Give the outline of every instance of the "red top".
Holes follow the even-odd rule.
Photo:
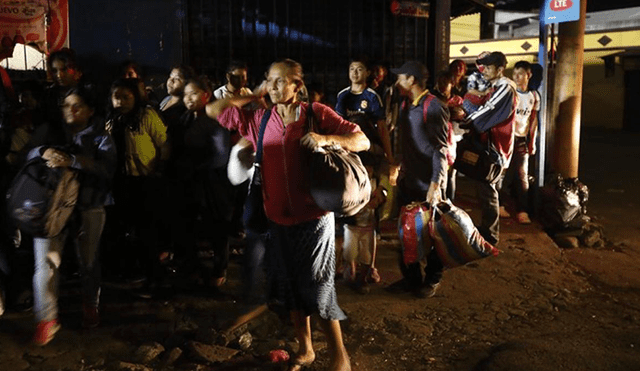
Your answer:
[[[264,204],[267,217],[271,220],[282,225],[292,225],[316,219],[328,213],[316,205],[311,196],[308,185],[307,165],[304,160],[304,150],[300,145],[300,139],[307,133],[306,114],[307,103],[301,103],[299,116],[298,120],[289,124],[285,127],[281,118],[274,107],[266,127],[263,142],[263,150],[262,169]],[[241,135],[253,143],[256,148],[261,120],[266,110],[260,109],[253,111],[243,110],[236,107],[231,107],[224,110],[217,118],[221,125],[227,129],[238,130]],[[359,126],[340,117],[330,108],[322,104],[314,103],[313,108],[320,134],[333,135],[343,135],[361,131]]]

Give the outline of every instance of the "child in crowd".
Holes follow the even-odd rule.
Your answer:
[[[230,133],[205,114],[205,107],[212,97],[212,87],[208,78],[202,76],[191,80],[185,85],[183,101],[187,111],[182,117],[179,124],[169,128],[169,133],[173,146],[173,155],[169,171],[174,178],[177,187],[172,204],[173,224],[179,227],[176,233],[178,253],[190,263],[199,275],[195,278],[204,285],[216,288],[222,286],[226,281],[226,272],[229,255],[228,233],[234,201],[233,190],[227,176],[227,166],[230,150]]]
[[[467,90],[466,83],[466,78],[467,66],[465,62],[460,59],[456,59],[450,63],[448,70],[451,73],[453,80],[452,94],[462,97],[466,94]]]
[[[114,80],[110,88],[109,110],[106,127],[113,138],[117,149],[117,169],[113,184],[114,205],[107,211],[113,232],[106,235],[112,239],[111,243],[119,249],[112,256],[128,256],[128,259],[112,259],[113,267],[120,267],[120,272],[128,283],[134,284],[146,281],[146,285],[152,285],[158,279],[159,247],[163,243],[158,226],[164,198],[161,185],[161,175],[165,161],[170,157],[170,149],[165,126],[157,111],[147,104],[140,94],[139,79],[126,78]],[[142,296],[147,296],[146,287]]]
[[[455,199],[456,181],[456,171],[453,167],[456,156],[456,143],[461,140],[463,131],[459,128],[458,123],[464,119],[465,115],[463,108],[463,99],[459,96],[452,93],[456,79],[455,75],[449,71],[443,71],[436,77],[436,84],[434,88],[434,95],[447,105],[450,111],[450,120],[448,123],[448,137],[447,160],[449,168],[448,171],[448,178],[446,192],[446,196],[451,200]]]
[[[159,111],[166,126],[170,127],[178,122],[180,118],[186,111],[183,101],[184,88],[186,83],[196,74],[190,66],[182,65],[175,65],[172,69],[166,83],[166,87],[168,95],[161,101],[158,107]]]
[[[363,161],[368,172],[373,191],[369,202],[362,210],[352,217],[352,221],[344,225],[344,233],[343,256],[345,267],[343,274],[344,278],[350,285],[354,285],[359,292],[364,294],[369,292],[368,283],[380,283],[380,277],[375,267],[376,245],[377,235],[376,231],[377,221],[375,214],[376,208],[384,203],[386,199],[387,191],[380,183],[375,170],[375,161],[371,155],[363,154]]]
[[[517,85],[517,91],[519,102],[516,108],[516,118],[514,126],[514,132],[515,136],[513,157],[503,183],[503,190],[507,190],[510,183],[515,182],[516,207],[516,220],[522,224],[531,224],[527,211],[529,180],[528,172],[529,164],[529,156],[535,154],[535,145],[538,122],[537,114],[540,108],[540,97],[538,92],[534,90],[529,90],[528,85],[532,75],[531,64],[525,61],[520,61],[515,64],[513,72],[513,79]],[[511,216],[502,205],[499,212],[502,217],[509,217]]]
[[[478,55],[476,62],[477,71],[475,71],[468,76],[467,81],[467,92],[464,96],[463,108],[466,114],[469,115],[477,110],[481,106],[484,104],[490,92],[489,88],[490,84],[484,77],[482,73],[484,69],[484,66],[477,63],[477,61],[489,55],[490,53],[485,51]]]
[[[230,98],[234,96],[245,96],[250,94],[253,92],[247,87],[248,77],[248,68],[245,62],[238,61],[233,61],[228,67],[225,77],[227,81],[227,84],[221,86],[213,92],[214,99]]]

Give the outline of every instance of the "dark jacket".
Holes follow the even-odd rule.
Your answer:
[[[56,135],[51,135],[42,143],[33,143],[35,147],[29,152],[28,159],[42,155],[47,148],[54,147],[61,149],[73,157],[73,163],[70,167],[79,171],[80,188],[77,205],[77,209],[84,210],[104,205],[111,188],[116,166],[116,149],[110,134],[106,133],[104,119],[94,116],[87,127],[81,131],[72,135],[66,130],[60,132],[61,128],[53,129],[47,123],[40,128],[44,131],[57,132]]]

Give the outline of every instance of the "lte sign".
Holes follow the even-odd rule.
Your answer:
[[[551,24],[578,20],[580,16],[580,0],[545,0],[545,4],[540,18],[543,24]]]
[[[570,9],[574,3],[570,0],[552,0],[550,6],[550,8],[554,11],[562,11]]]

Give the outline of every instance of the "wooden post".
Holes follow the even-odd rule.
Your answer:
[[[451,4],[451,0],[437,0],[430,3],[431,4],[429,12],[427,42],[428,48],[426,66],[428,67],[432,82],[437,73],[448,68],[449,60],[450,30]]]
[[[557,110],[557,115],[555,119],[555,136],[552,162],[556,171],[566,178],[578,178],[579,152],[583,74],[584,48],[584,33],[586,21],[586,0],[580,0],[580,17],[579,21],[560,23],[558,37],[558,57],[555,78],[553,103]]]

